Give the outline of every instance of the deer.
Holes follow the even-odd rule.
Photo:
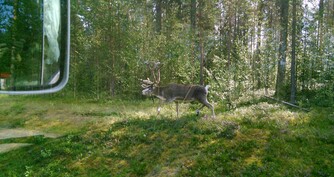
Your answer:
[[[142,84],[141,85],[143,89],[142,91],[142,95],[149,96],[154,96],[160,99],[160,103],[157,109],[158,115],[160,114],[162,102],[169,103],[175,101],[176,107],[177,117],[179,117],[179,108],[178,106],[179,102],[192,101],[196,101],[202,104],[200,108],[196,110],[196,114],[199,115],[201,108],[202,110],[205,106],[212,110],[212,117],[215,118],[214,108],[213,105],[208,102],[207,97],[208,93],[209,85],[204,86],[200,85],[188,85],[172,83],[168,84],[165,86],[159,86],[160,80],[160,66],[159,68],[160,61],[152,65],[148,64],[148,66],[152,73],[155,80],[153,83],[148,77],[146,80],[141,80]],[[156,69],[158,71],[158,75],[153,74]]]

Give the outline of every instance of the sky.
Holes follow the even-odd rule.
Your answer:
[[[304,7],[306,5],[309,7],[307,8],[313,11],[319,7],[319,0],[303,0]]]

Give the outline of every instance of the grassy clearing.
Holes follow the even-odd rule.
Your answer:
[[[215,120],[193,116],[194,112],[186,111],[185,104],[180,118],[175,118],[174,105],[165,106],[161,116],[156,116],[156,111],[151,101],[107,101],[101,102],[45,97],[22,97],[0,96],[0,128],[25,128],[52,133],[63,134],[60,138],[53,139],[40,136],[1,140],[0,143],[32,143],[33,145],[5,153],[0,155],[0,176],[172,176],[331,176],[334,172],[334,115],[331,108],[315,108],[308,113],[288,109],[278,104],[261,101],[239,107],[232,111],[221,112],[218,105],[215,111],[219,113]]]

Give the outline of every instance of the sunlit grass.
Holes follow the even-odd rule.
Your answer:
[[[251,104],[238,103],[235,109],[228,111],[220,111],[221,105],[216,105],[217,117],[213,119],[204,115],[210,115],[210,110],[204,110],[198,118],[194,112],[198,105],[182,104],[179,118],[176,117],[175,104],[164,105],[161,114],[157,115],[157,103],[150,100],[134,101],[115,100],[109,101],[94,101],[40,97],[12,97],[7,96],[1,97],[0,118],[0,128],[23,128],[53,133],[62,134],[62,137],[54,139],[41,136],[6,140],[0,143],[29,143],[31,146],[8,152],[0,155],[0,176],[140,176],[265,176],[329,176],[334,173],[334,138],[333,134],[334,116],[330,109],[315,108],[308,113],[297,110],[288,109],[282,105],[261,100],[255,101]]]

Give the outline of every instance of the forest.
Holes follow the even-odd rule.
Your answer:
[[[267,95],[274,95],[278,98],[293,103],[306,103],[311,99],[322,105],[332,105],[334,100],[333,94],[334,40],[334,3],[329,0],[286,0],[268,1],[262,0],[212,1],[196,0],[186,1],[182,0],[124,1],[90,1],[76,1],[72,2],[71,69],[71,79],[67,90],[75,96],[84,95],[98,99],[106,97],[128,97],[135,98],[140,97],[140,85],[137,79],[144,79],[151,76],[144,63],[148,61],[160,61],[165,65],[161,70],[161,84],[166,84],[171,82],[192,84],[211,85],[211,99],[223,104],[231,104],[245,93],[252,93],[260,91]]]
[[[0,95],[0,176],[184,176],[318,176],[329,177],[334,175],[334,80],[334,0],[118,0],[71,0],[71,32],[70,77],[67,86],[59,92],[46,95]],[[174,103],[164,105],[160,114],[157,114],[158,99],[143,96],[142,79],[157,79],[146,63],[161,63],[159,84],[164,85],[171,83],[209,85],[208,101],[214,106],[215,118],[211,117],[211,109],[204,108],[197,117],[195,111],[199,104],[190,103],[180,104],[180,117],[176,112]],[[31,61],[32,56],[40,56],[40,46],[29,42],[37,32],[18,23],[14,30],[25,31],[14,37],[2,28],[9,23],[4,12],[0,14],[2,21],[0,25],[0,72],[10,72],[14,61],[21,76],[33,75],[33,68],[40,65],[37,60]],[[32,14],[42,17],[33,5],[40,5],[41,1],[22,1],[22,9],[15,10],[17,14]],[[41,19],[35,19],[28,15],[26,19],[32,24],[41,25]],[[30,53],[23,47],[23,43],[35,49]],[[27,39],[5,44],[1,43],[21,38]],[[21,52],[23,57],[17,57],[14,52]],[[1,4],[16,2],[0,0]],[[1,11],[6,6],[0,6]],[[35,74],[34,78],[41,77]]]

